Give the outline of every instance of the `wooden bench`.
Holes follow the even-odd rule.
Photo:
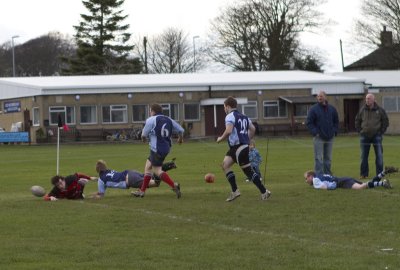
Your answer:
[[[292,130],[289,124],[268,124],[264,125],[259,125],[260,133],[262,135],[270,135],[274,136],[281,135],[290,135]]]
[[[301,123],[296,123],[292,126],[289,122],[284,124],[259,124],[259,134],[265,136],[270,135],[274,136],[285,135],[292,135],[307,134],[308,131],[306,126]]]
[[[83,128],[78,129],[75,127],[69,127],[69,131],[65,131],[63,128],[59,129],[60,135],[60,142],[83,141],[102,141],[106,140],[107,135],[111,135],[114,131],[101,128],[93,129],[81,129]],[[52,143],[57,142],[57,131],[58,127],[47,127],[46,129],[47,141]]]
[[[73,127],[69,127],[69,131],[68,129],[67,131],[62,128],[59,129],[58,126],[54,126],[56,127],[48,127],[46,128],[47,142],[57,142],[57,132],[59,132],[60,140],[60,142],[71,141],[76,141],[77,135],[77,130]]]
[[[108,131],[105,129],[78,129],[76,134],[78,142],[79,141],[102,141],[106,140],[107,135],[113,134],[110,132],[112,131]]]

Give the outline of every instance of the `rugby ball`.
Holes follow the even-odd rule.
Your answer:
[[[31,187],[31,191],[33,195],[39,197],[43,197],[45,194],[45,189],[43,187],[36,185],[35,185]]]
[[[204,180],[208,183],[214,183],[215,179],[215,175],[212,173],[208,173],[204,176]]]

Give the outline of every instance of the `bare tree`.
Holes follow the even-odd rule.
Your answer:
[[[166,29],[159,35],[148,38],[147,37],[143,38],[143,44],[139,41],[136,46],[136,52],[139,56],[141,60],[147,68],[149,73],[185,73],[192,72],[194,63],[192,46],[188,39],[188,35],[183,30],[171,27]],[[200,69],[201,65],[200,55],[196,59],[196,67]]]
[[[215,61],[229,66],[235,70],[257,71],[266,70],[288,69],[290,60],[293,56],[299,44],[298,37],[298,33],[318,27],[322,23],[321,14],[316,8],[326,0],[242,0],[226,8],[212,23],[211,27],[212,31],[215,35],[211,37],[214,41],[208,50],[209,56]]]
[[[35,39],[30,40],[19,47],[17,52],[19,59],[17,67],[17,73],[21,76],[50,76],[60,74],[65,64],[61,58],[64,57],[69,57],[75,53],[75,45],[72,39],[57,32],[53,32]]]
[[[0,45],[0,77],[5,77],[12,76],[12,59],[11,42],[9,41]]]
[[[16,59],[17,59],[15,68],[17,76],[50,76],[60,74],[61,70],[65,65],[61,58],[64,57],[71,57],[75,52],[75,46],[72,39],[57,32],[53,32],[30,40],[22,44],[15,46],[14,50]],[[12,49],[9,43],[2,45],[0,49],[0,76],[12,76]]]
[[[361,17],[357,19],[355,25],[356,39],[365,45],[372,48],[381,45],[380,35],[383,27],[389,28],[392,32],[394,42],[398,43],[400,40],[400,0],[363,0],[361,8]]]

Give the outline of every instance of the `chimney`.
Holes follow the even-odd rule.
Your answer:
[[[389,47],[393,45],[393,41],[392,32],[390,31],[386,31],[386,25],[385,27],[384,25],[383,30],[380,35],[381,43],[381,47]]]

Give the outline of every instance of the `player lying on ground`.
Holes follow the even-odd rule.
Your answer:
[[[367,182],[362,182],[350,177],[337,177],[327,174],[320,175],[316,175],[314,171],[308,171],[304,173],[305,181],[307,184],[311,185],[316,189],[333,190],[337,188],[356,189],[358,190],[361,189],[373,188],[378,186],[382,186],[385,188],[392,188],[392,187],[388,179],[383,179],[386,174],[398,172],[398,168],[390,167],[385,167],[385,170],[374,177],[371,181]]]
[[[141,173],[135,170],[125,170],[120,172],[113,170],[107,168],[107,163],[103,160],[98,160],[96,164],[96,170],[99,175],[98,182],[98,192],[92,197],[96,198],[100,198],[104,196],[107,188],[117,188],[121,189],[138,188],[142,186],[144,179],[144,174]],[[161,179],[154,174],[153,174],[152,178],[147,186],[149,188],[153,187],[157,187],[160,185]],[[165,163],[161,166],[163,171],[167,171],[172,169],[177,168],[173,158],[173,160]]]
[[[51,182],[53,186],[52,190],[46,195],[44,196],[44,200],[49,201],[55,201],[59,199],[84,199],[83,191],[86,184],[89,180],[96,180],[96,177],[91,177],[81,173],[75,173],[75,174],[64,177],[60,175],[53,176],[51,179]]]

